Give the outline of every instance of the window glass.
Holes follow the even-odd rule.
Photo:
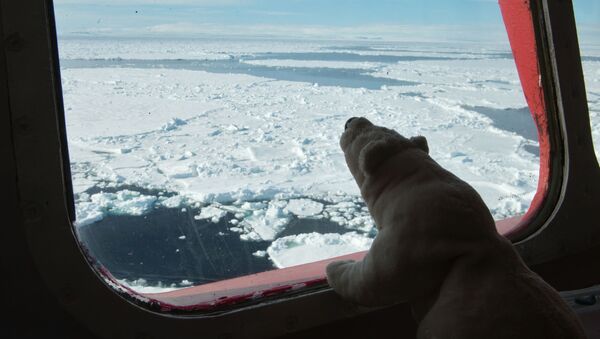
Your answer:
[[[574,0],[574,8],[577,25],[579,42],[589,110],[591,127],[596,158],[600,160],[600,2],[593,0]]]
[[[64,101],[76,207],[75,231],[91,255],[121,282],[140,292],[166,291],[304,263],[368,249],[376,232],[338,145],[346,119],[360,115],[408,136],[423,135],[428,139],[432,158],[476,188],[497,220],[525,213],[536,190],[539,162],[537,132],[526,105],[497,2],[468,0],[446,1],[278,1],[274,0],[122,1],[55,0]]]

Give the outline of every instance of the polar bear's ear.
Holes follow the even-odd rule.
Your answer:
[[[417,136],[415,137],[411,137],[410,140],[413,144],[422,150],[427,153],[429,153],[429,149],[427,141],[425,137],[423,136]]]
[[[367,176],[375,174],[376,171],[382,163],[386,161],[389,157],[401,150],[402,145],[392,138],[384,138],[369,142],[366,146],[362,148],[359,154],[358,163],[360,170]]]

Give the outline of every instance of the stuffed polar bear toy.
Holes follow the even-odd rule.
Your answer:
[[[534,273],[528,269],[509,241],[497,233],[493,218],[478,193],[468,184],[444,169],[429,156],[427,141],[422,135],[408,139],[392,130],[374,125],[365,118],[353,118],[348,121],[340,142],[348,166],[358,186],[379,231],[363,261],[339,261],[329,264],[326,271],[329,284],[344,299],[366,306],[382,306],[408,301],[419,324],[417,338],[487,338],[557,338],[566,339],[585,338],[585,334],[577,317],[555,290]]]

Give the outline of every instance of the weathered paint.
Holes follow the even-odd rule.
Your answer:
[[[264,272],[168,292],[162,293],[139,293],[118,282],[110,272],[93,258],[88,256],[88,260],[107,285],[129,300],[145,305],[151,309],[163,312],[213,312],[228,309],[232,306],[262,298],[280,295],[300,289],[314,287],[321,285],[326,287],[325,268],[328,263],[337,260],[361,260],[367,252],[363,251],[339,257],[287,268]]]
[[[150,299],[149,303],[156,307],[163,312],[167,312],[182,311],[186,312],[217,311],[246,302],[249,302],[257,299],[281,295],[285,293],[300,289],[321,285],[325,286],[326,282],[325,278],[321,278],[298,283],[275,287],[265,290],[230,296],[223,296],[213,300],[187,305],[172,304],[161,300]],[[248,289],[251,291],[254,289]]]
[[[277,295],[303,288],[326,284],[325,269],[328,263],[337,260],[361,260],[367,252],[363,251],[344,256],[292,267],[259,273],[203,285],[191,287],[170,292],[152,294],[148,293],[142,296],[159,305],[162,310],[169,311],[180,310],[217,310],[222,307],[227,307],[241,302],[248,301],[258,298]]]
[[[503,234],[508,235],[520,227],[526,226],[527,222],[534,216],[543,202],[547,194],[549,186],[550,164],[550,140],[548,130],[548,122],[546,105],[542,85],[538,51],[535,34],[530,0],[499,0],[500,7],[523,90],[532,116],[537,126],[540,148],[540,161],[538,185],[537,191],[526,214],[521,218],[519,223],[509,223],[505,226],[511,225],[513,229],[505,228]]]

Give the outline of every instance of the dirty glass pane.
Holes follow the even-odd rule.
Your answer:
[[[497,1],[321,1],[315,0],[293,1],[121,1],[55,0],[64,101],[77,211],[76,230],[80,240],[97,262],[107,268],[118,280],[140,292],[165,291],[304,263],[368,249],[376,231],[346,165],[338,143],[346,119],[363,115],[373,122],[394,129],[407,136],[424,135],[428,139],[432,158],[477,188],[497,220],[526,212],[536,189],[539,163],[537,133],[526,106]]]

